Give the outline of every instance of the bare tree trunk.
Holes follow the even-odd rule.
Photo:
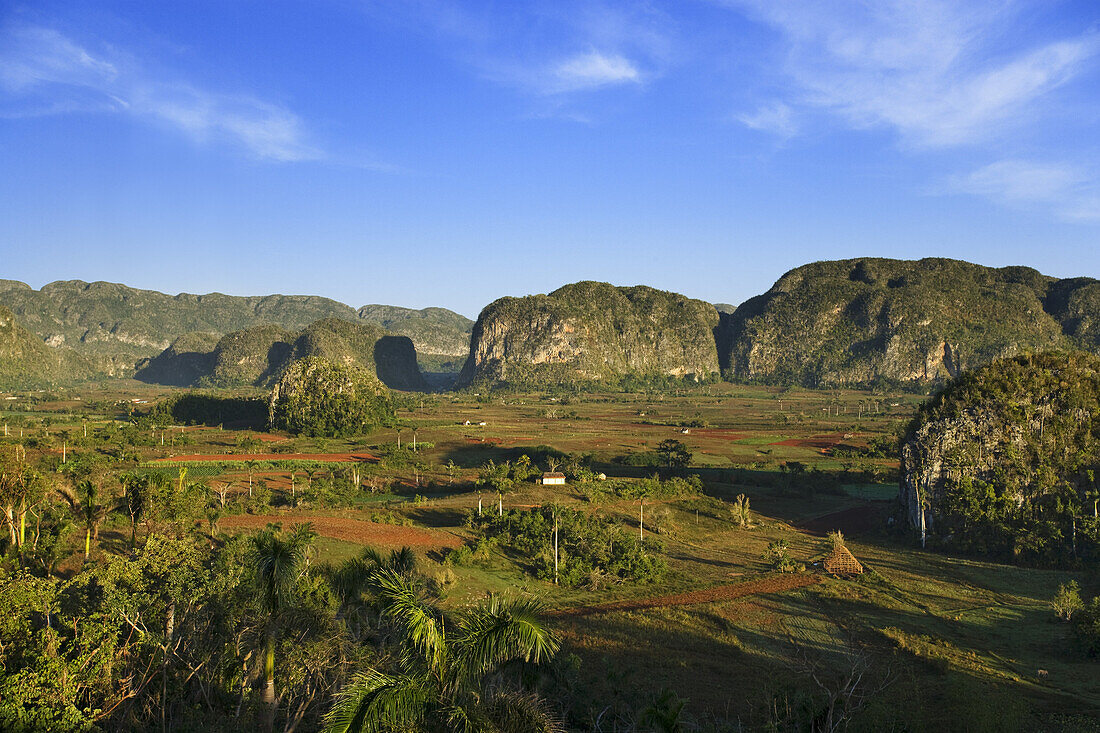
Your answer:
[[[266,643],[264,665],[265,682],[262,697],[262,701],[265,707],[265,729],[269,732],[273,731],[277,705],[275,693],[274,670],[274,661],[275,643],[274,632],[269,623]]]
[[[558,583],[559,561],[559,550],[558,552],[559,542],[558,515],[555,509],[554,516],[554,582],[556,586]]]

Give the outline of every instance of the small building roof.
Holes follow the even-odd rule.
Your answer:
[[[544,472],[542,475],[543,478],[565,478],[565,474],[560,472]]]
[[[837,545],[826,557],[823,562],[823,566],[826,571],[835,575],[861,574],[864,571],[863,566],[844,545]]]

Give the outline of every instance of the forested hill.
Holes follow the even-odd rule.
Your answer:
[[[22,327],[8,309],[0,305],[0,389],[39,387],[78,379],[91,369],[91,365],[71,350],[52,348],[43,343],[39,338]]]
[[[1100,283],[1089,278],[1059,280],[1025,267],[992,268],[951,259],[900,260],[864,258],[807,264],[783,275],[767,293],[744,302],[730,315],[723,314],[717,334],[718,351],[725,373],[734,379],[823,387],[874,384],[881,381],[921,385],[941,381],[963,370],[1022,352],[1075,347],[1096,350],[1100,343]]]
[[[1001,360],[960,376],[921,408],[902,443],[900,497],[907,523],[938,543],[991,556],[1047,563],[1096,562],[1100,557],[1100,521],[1097,517],[1100,494],[1095,477],[1100,467],[1100,357],[1079,352],[1052,352]]]
[[[115,376],[132,375],[136,361],[157,355],[186,333],[204,333],[218,336],[267,323],[292,332],[324,318],[336,318],[351,322],[379,323],[375,306],[365,306],[362,316],[352,307],[324,297],[296,295],[232,296],[217,293],[169,295],[108,282],[58,281],[36,290],[19,281],[0,280],[0,305],[9,308],[21,324],[49,346],[70,348],[93,364],[93,372]],[[416,345],[424,344],[426,353],[464,355],[470,320],[444,309],[394,309],[387,314],[385,328],[393,333],[408,335]]]
[[[485,307],[474,327],[469,356],[458,383],[505,383],[518,386],[587,382],[610,382],[627,378],[710,377],[718,373],[718,364],[713,331],[718,322],[718,311],[708,303],[644,286],[619,287],[597,282],[580,282],[563,287],[547,295],[502,298]]]
[[[418,368],[416,351],[409,337],[396,335],[370,323],[353,323],[337,318],[328,318],[316,322],[296,333],[271,325],[263,325],[230,333],[218,339],[208,334],[188,334],[179,338],[158,356],[140,364],[135,377],[143,381],[178,386],[228,387],[247,386],[272,386],[292,363],[310,357],[321,357],[333,362],[365,369],[387,386],[394,389],[422,391],[429,389]]]

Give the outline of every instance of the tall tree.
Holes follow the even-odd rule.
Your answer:
[[[540,663],[552,658],[559,646],[558,640],[540,621],[541,608],[535,601],[505,600],[497,596],[449,620],[419,592],[416,582],[391,569],[379,572],[377,580],[384,616],[401,630],[400,649],[393,671],[372,668],[354,678],[341,694],[326,719],[328,733],[347,733],[395,731],[452,731],[467,733],[558,731],[562,729],[537,696],[503,685],[498,674],[506,663],[517,661]]]
[[[293,602],[295,587],[311,544],[316,535],[309,523],[297,525],[287,533],[270,526],[252,537],[257,572],[256,575],[261,606],[265,616],[265,627],[263,657],[265,682],[262,697],[265,708],[265,722],[267,731],[273,730],[277,706],[275,687],[275,648],[278,635],[280,617]]]

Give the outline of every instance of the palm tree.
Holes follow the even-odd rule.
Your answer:
[[[507,663],[519,660],[538,663],[548,660],[558,650],[558,640],[540,621],[541,605],[529,600],[505,600],[496,595],[477,607],[461,613],[449,622],[419,591],[416,582],[389,568],[378,572],[376,580],[385,618],[401,630],[401,653],[396,656],[396,669],[391,673],[371,668],[353,678],[325,719],[328,733],[353,733],[381,731],[455,731],[464,733],[557,731],[562,730],[537,696],[507,689],[498,684],[487,684]]]
[[[63,497],[80,518],[86,528],[85,549],[85,561],[89,558],[91,541],[98,538],[99,527],[105,519],[109,510],[109,506],[101,500],[99,485],[91,479],[82,479],[76,484],[75,491],[66,487],[61,487],[60,491]]]
[[[136,521],[145,514],[150,502],[149,478],[140,476],[132,472],[126,472],[117,477],[124,491],[122,504],[131,518],[131,551],[136,547]]]
[[[258,465],[258,461],[254,459],[250,459],[245,461],[248,473],[249,498],[252,499],[253,479],[253,475],[254,471]]]
[[[280,615],[293,600],[295,584],[300,574],[300,567],[306,559],[309,546],[316,536],[310,523],[296,525],[288,534],[278,530],[277,526],[270,526],[252,537],[253,548],[256,554],[256,578],[260,595],[260,602],[266,617],[264,641],[264,667],[265,683],[262,700],[266,708],[266,727],[269,731],[273,729],[277,703],[275,693],[275,651]]]

